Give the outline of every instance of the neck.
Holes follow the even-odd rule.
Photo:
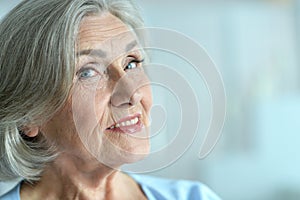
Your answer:
[[[108,196],[114,192],[112,190],[119,184],[119,180],[117,181],[119,173],[117,170],[113,169],[101,164],[95,159],[87,160],[83,160],[73,155],[61,154],[54,162],[47,166],[39,182],[38,182],[32,186],[27,186],[33,188],[36,195],[39,199],[46,199],[40,197],[47,197],[47,199],[95,199],[95,197],[99,198],[108,199]],[[26,190],[26,183],[22,189]],[[31,194],[31,200],[32,198],[32,192]]]

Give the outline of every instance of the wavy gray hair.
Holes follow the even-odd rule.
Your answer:
[[[0,24],[0,180],[4,181],[19,178],[31,181],[38,180],[46,164],[56,158],[55,148],[48,144],[40,134],[34,138],[27,137],[23,132],[24,127],[39,126],[49,119],[61,108],[68,98],[73,79],[75,64],[75,51],[77,34],[81,20],[85,16],[107,11],[119,18],[126,24],[133,28],[142,27],[142,21],[136,5],[130,0],[25,0],[4,17]]]

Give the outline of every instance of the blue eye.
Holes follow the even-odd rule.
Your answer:
[[[132,61],[125,67],[128,69],[132,69],[137,67],[137,63]]]
[[[137,68],[139,63],[141,63],[145,60],[133,60],[129,62],[125,68],[125,70]]]
[[[81,78],[85,79],[86,78],[95,77],[98,73],[93,69],[89,68],[85,68],[85,69],[80,70],[78,74],[78,77]]]

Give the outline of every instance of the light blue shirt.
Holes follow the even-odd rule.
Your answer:
[[[140,185],[145,194],[149,200],[222,200],[206,186],[198,182],[193,181],[179,180],[173,180],[141,175],[134,175],[130,174],[131,177],[137,181]],[[7,193],[2,196],[0,196],[0,200],[20,200],[20,182]]]

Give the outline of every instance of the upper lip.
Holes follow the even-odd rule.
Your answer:
[[[106,129],[109,129],[111,127],[117,125],[115,124],[119,124],[126,121],[131,120],[137,117],[140,119],[141,117],[141,113],[135,113],[137,114],[129,115],[120,119],[113,124],[112,124]]]

